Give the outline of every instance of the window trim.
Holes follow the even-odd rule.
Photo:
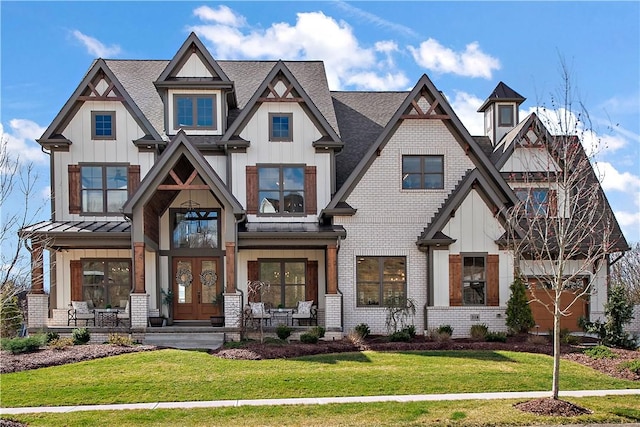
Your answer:
[[[307,196],[308,196],[306,187],[307,173],[306,174],[307,166],[303,164],[256,164],[257,183],[257,189],[256,193],[257,201],[257,216],[285,216],[289,217],[298,216],[306,216],[307,200]],[[260,168],[279,168],[279,183],[283,182],[283,168],[298,168],[302,170],[302,186],[300,190],[295,191],[302,191],[303,205],[301,212],[288,212],[284,211],[270,212],[261,212],[260,209],[261,202],[260,193],[264,191],[276,191],[274,190],[260,188]],[[279,184],[279,202],[280,206],[284,206],[284,195],[285,189]]]
[[[267,283],[271,286],[271,282],[263,279],[261,276],[261,267],[262,263],[280,263],[280,273],[284,271],[286,263],[301,263],[304,267],[304,297],[306,301],[307,286],[309,285],[308,280],[308,258],[257,258],[258,266],[258,277],[260,281]],[[286,290],[287,284],[281,280],[287,275],[281,274],[280,281],[277,285],[280,287],[280,303],[287,309],[295,308],[296,305],[289,307],[285,306],[286,298]],[[289,284],[289,286],[298,286],[301,284]],[[262,291],[259,299],[262,301]],[[293,304],[297,304],[296,300]]]
[[[384,300],[384,262],[379,262],[382,260],[396,258],[402,259],[404,262],[404,280],[403,285],[404,299],[408,298],[407,277],[407,256],[397,255],[385,255],[381,256],[375,255],[356,255],[355,258],[356,263],[355,268],[356,307],[361,308],[383,308],[388,307]],[[378,300],[379,298],[378,304],[361,304],[357,295],[358,295],[360,282],[358,276],[358,258],[374,258],[378,259]],[[369,284],[373,282],[365,282]]]
[[[440,190],[444,189],[445,179],[445,174],[444,155],[436,154],[410,154],[406,155],[402,155],[401,162],[402,175],[401,176],[401,189],[410,191],[421,190]],[[420,188],[407,188],[404,184],[404,176],[409,174],[404,171],[404,159],[413,157],[420,159]],[[441,158],[441,172],[439,173],[425,172],[425,158]],[[424,186],[424,178],[426,175],[433,176],[439,175],[442,177],[441,182],[441,186],[432,188]]]
[[[524,204],[524,211],[526,218],[531,218],[552,217],[552,203],[551,199],[553,190],[545,187],[518,187],[513,189],[514,192],[519,201]],[[536,199],[532,196],[534,191],[542,191],[546,192],[545,203],[541,204],[533,203]],[[518,193],[527,192],[527,198],[523,200],[518,197]],[[539,209],[543,207],[543,210]]]
[[[107,211],[108,203],[107,197],[108,191],[106,181],[106,172],[108,167],[124,167],[126,170],[125,177],[127,181],[126,197],[125,202],[129,197],[130,178],[129,173],[130,164],[126,163],[79,163],[80,195],[80,215],[89,216],[101,216],[122,215],[122,206],[117,212]],[[82,169],[86,167],[101,167],[102,171],[102,190],[103,211],[88,211],[86,206],[84,204],[84,199],[83,194],[85,190],[82,184]],[[97,188],[91,188],[90,190],[97,190]],[[124,190],[116,190],[120,192]],[[110,189],[113,191],[117,189]]]
[[[184,129],[191,130],[218,130],[217,121],[217,94],[187,93],[175,93],[172,95],[173,99],[173,126],[174,130]],[[204,98],[212,100],[212,126],[197,126],[197,98]],[[178,118],[178,106],[177,108],[178,100],[182,98],[188,98],[192,100],[192,109],[193,125],[189,126],[180,126]]]
[[[223,249],[221,248],[222,242],[222,233],[221,229],[222,221],[222,210],[219,208],[198,208],[193,210],[204,212],[217,212],[217,247],[213,248],[208,247],[186,248],[179,247],[175,245],[173,233],[173,227],[175,223],[177,213],[186,213],[189,209],[181,207],[179,208],[169,208],[169,219],[170,249],[175,252],[190,251],[196,251],[200,252],[204,250],[215,254],[216,257]]]
[[[515,122],[515,110],[513,105],[509,104],[498,104],[498,127],[513,127]],[[504,116],[504,110],[509,109],[511,117],[509,122],[503,120]]]
[[[96,287],[99,285],[85,285],[84,279],[85,263],[94,262],[100,262],[104,263],[104,273],[107,274],[109,263],[114,263],[118,262],[127,263],[129,268],[129,294],[125,296],[128,300],[133,287],[133,266],[132,259],[128,258],[80,258],[82,277],[82,297],[84,300],[84,293],[85,287]],[[103,282],[102,287],[106,295],[105,304],[110,304],[115,307],[116,301],[108,301],[109,292],[108,291],[109,284]]]
[[[461,258],[460,263],[461,261],[461,281],[460,285],[462,289],[461,297],[461,302],[462,306],[481,307],[488,306],[488,285],[489,280],[488,275],[488,253],[475,253],[460,253]],[[465,276],[464,272],[465,264],[465,258],[483,258],[484,278],[481,282],[485,283],[484,284],[483,291],[483,299],[484,303],[480,304],[473,304],[465,302],[465,295],[464,291],[466,282],[480,282],[479,280],[465,281]]]
[[[116,140],[116,111],[99,111],[91,111],[91,140]],[[111,135],[105,136],[96,134],[96,120],[97,116],[111,116]]]
[[[274,142],[293,142],[293,113],[269,113],[269,141]],[[273,125],[273,119],[277,117],[287,117],[289,122],[289,132],[287,137],[275,137],[273,133],[274,132]]]

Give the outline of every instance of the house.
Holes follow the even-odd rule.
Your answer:
[[[360,323],[368,323],[373,333],[385,333],[386,306],[410,298],[419,310],[413,321],[419,331],[449,323],[457,334],[465,335],[472,324],[485,323],[493,330],[505,330],[504,312],[514,274],[514,255],[500,240],[505,232],[505,210],[518,202],[516,184],[504,176],[514,167],[530,125],[518,123],[518,106],[525,100],[501,82],[480,110],[486,115],[487,135],[472,138],[441,93],[425,74],[409,92],[330,92],[322,61],[222,61],[214,58],[193,32],[170,60],[96,60],[38,142],[51,157],[52,219],[22,229],[31,240],[33,285],[29,298],[29,327],[66,325],[69,302],[86,299],[99,308],[129,303],[131,330],[145,331],[150,313],[168,312],[162,301],[163,292],[173,291],[172,315],[177,325],[223,314],[228,331],[236,328],[249,297],[247,284],[258,279],[271,285],[259,298],[273,306],[295,307],[298,301],[314,301],[318,308],[318,323],[326,328],[328,337],[342,337]],[[44,294],[41,253],[50,253],[50,293]],[[606,264],[592,274],[606,295]],[[604,301],[601,293],[589,303],[589,313],[599,315]],[[627,245],[616,223],[617,250]]]

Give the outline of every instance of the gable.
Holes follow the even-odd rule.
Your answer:
[[[500,172],[560,172],[560,167],[552,157],[545,146],[525,146],[518,144],[514,149],[512,153],[501,168]]]
[[[208,78],[219,77],[213,75],[210,65],[205,63],[203,60],[204,58],[196,52],[192,52],[186,59],[180,68],[175,71],[175,77],[182,78],[197,77]]]

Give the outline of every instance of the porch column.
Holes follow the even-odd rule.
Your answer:
[[[225,246],[226,248],[226,252],[225,256],[226,260],[226,293],[235,293],[237,289],[236,290],[235,275],[235,242],[226,242]]]
[[[337,268],[337,245],[329,245],[327,248],[327,254],[326,258],[327,268],[327,294],[337,294],[338,275]]]
[[[32,280],[30,292],[32,294],[44,294],[44,289],[43,285],[44,281],[43,258],[43,246],[41,242],[32,242],[31,259],[31,278]]]
[[[134,288],[133,293],[146,293],[145,286],[145,244],[141,242],[133,242],[134,259],[134,263],[133,267],[134,271]]]

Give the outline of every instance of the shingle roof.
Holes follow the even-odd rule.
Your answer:
[[[336,158],[336,181],[337,189],[341,187],[368,149],[376,140],[388,122],[407,96],[408,92],[332,92],[333,106],[338,118],[338,125],[344,145],[342,152]]]
[[[499,83],[491,94],[480,107],[477,111],[480,112],[484,111],[491,104],[498,101],[512,101],[517,103],[518,105],[525,101],[526,98],[523,97],[515,91],[501,81]]]

